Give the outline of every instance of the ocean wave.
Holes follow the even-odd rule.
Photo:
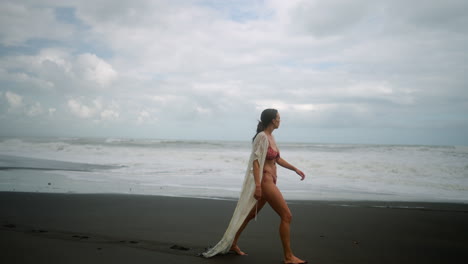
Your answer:
[[[251,146],[250,142],[200,141],[110,138],[0,138],[0,170],[22,170],[37,171],[50,170],[72,180],[74,185],[66,187],[74,191],[77,182],[84,181],[114,183],[101,188],[107,190],[114,187],[116,191],[146,187],[145,192],[151,192],[151,186],[172,186],[171,194],[186,191],[193,191],[188,186],[203,189],[206,196],[214,195],[219,197],[218,190],[230,190],[241,185]],[[468,189],[468,147],[438,146],[322,144],[302,143],[286,143],[278,142],[283,157],[306,173],[307,179],[301,183],[293,172],[278,167],[278,184],[285,192],[295,198],[306,197],[321,197],[326,193],[326,197],[357,197],[364,194],[368,197],[403,197],[403,196],[424,198],[438,196],[442,199],[468,200],[466,193]],[[158,192],[169,192],[167,188]],[[16,183],[5,181],[7,185]]]

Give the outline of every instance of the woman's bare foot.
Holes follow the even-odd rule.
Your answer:
[[[284,263],[287,264],[304,264],[308,262],[304,260],[302,260],[294,256],[291,256],[293,257],[284,260]]]
[[[230,249],[230,251],[234,251],[237,255],[242,255],[240,256],[246,255],[248,254],[240,250],[240,248],[236,245],[232,245]]]

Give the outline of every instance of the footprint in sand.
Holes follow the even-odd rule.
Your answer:
[[[86,236],[75,235],[71,237],[73,237],[74,238],[83,239],[87,239],[90,237]]]

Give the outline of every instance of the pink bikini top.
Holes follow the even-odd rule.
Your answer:
[[[280,157],[280,154],[278,150],[278,152],[273,149],[269,146],[268,147],[267,153],[266,155],[266,159],[269,160],[274,160]]]

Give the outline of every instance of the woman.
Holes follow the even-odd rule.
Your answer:
[[[304,180],[305,176],[303,172],[287,162],[281,157],[276,143],[272,134],[275,129],[279,128],[280,122],[280,115],[276,109],[265,109],[261,115],[261,120],[258,125],[256,134],[253,139],[253,147],[249,162],[240,197],[232,218],[226,231],[220,242],[214,247],[203,253],[203,256],[208,257],[233,251],[240,255],[246,255],[237,245],[238,240],[242,232],[250,221],[255,218],[258,213],[267,202],[281,218],[280,228],[280,236],[283,246],[285,263],[305,263],[307,262],[294,256],[290,247],[290,224],[292,216],[290,210],[276,184],[277,177],[276,170],[276,164],[294,171]]]

